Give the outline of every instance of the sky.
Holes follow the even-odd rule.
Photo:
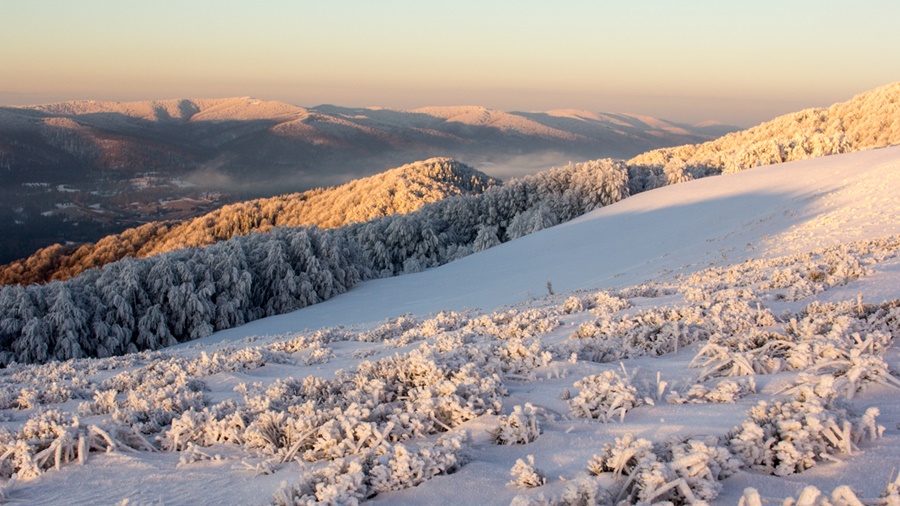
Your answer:
[[[900,80],[900,3],[895,0],[775,0],[733,1],[705,0],[456,0],[447,2],[394,0],[193,0],[188,2],[169,0],[1,0],[0,5],[0,105],[20,105],[84,99],[123,101],[155,99],[250,96],[310,107],[326,103],[352,107],[411,108],[436,105],[479,105],[496,109],[526,111],[566,108],[644,114],[687,123],[714,120],[746,127],[804,107],[827,106],[878,86]]]

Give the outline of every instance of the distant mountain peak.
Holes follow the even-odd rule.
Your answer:
[[[291,105],[283,102],[262,100],[251,97],[231,97],[218,99],[179,99],[120,102],[89,100],[72,101],[30,106],[21,106],[17,109],[31,109],[55,116],[77,117],[90,115],[115,114],[128,118],[157,122],[164,121],[184,122],[189,121],[253,120],[258,119],[286,119],[306,113],[306,109]]]

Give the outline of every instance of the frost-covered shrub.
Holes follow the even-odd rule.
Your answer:
[[[588,476],[580,476],[566,481],[562,492],[548,497],[543,493],[536,494],[531,493],[518,495],[511,501],[510,506],[611,506],[613,499],[606,488],[595,478]]]
[[[527,344],[523,339],[517,338],[513,338],[504,341],[498,346],[494,354],[499,360],[501,370],[508,375],[520,375],[527,374],[537,368],[548,365],[552,359],[552,353],[548,351],[544,351],[540,340],[536,339],[532,339]]]
[[[560,350],[561,355],[576,353],[579,358],[598,362],[604,362],[646,355],[656,356],[677,351],[684,346],[709,336],[710,332],[710,321],[714,320],[712,315],[706,315],[702,308],[687,307],[674,309],[653,308],[633,315],[626,315],[614,320],[607,317],[602,317],[595,321],[582,324]]]
[[[541,432],[540,426],[537,417],[537,411],[531,403],[526,403],[525,407],[519,406],[514,406],[513,412],[508,415],[501,415],[498,419],[498,424],[497,428],[490,432],[495,443],[504,445],[523,444],[529,443],[537,439]]]
[[[669,285],[665,285],[652,282],[620,289],[616,295],[620,299],[645,298],[655,298],[673,294],[677,291],[675,287]]]
[[[435,476],[442,474],[451,474],[463,466],[467,458],[465,453],[467,446],[465,433],[443,435],[435,444],[419,444],[412,452],[406,445],[394,444],[386,453],[375,458],[369,474],[371,491],[378,493],[414,487]]]
[[[309,365],[324,364],[330,361],[334,356],[333,351],[328,347],[319,343],[315,343],[315,344],[305,349],[304,354],[300,360],[305,365]]]
[[[744,287],[736,288],[732,288],[728,285],[720,282],[714,286],[688,286],[685,290],[685,301],[691,303],[723,303],[728,301],[743,300],[756,300],[759,296],[754,290]]]
[[[632,386],[629,378],[620,376],[616,371],[610,370],[597,375],[588,376],[576,382],[574,386],[580,390],[577,396],[567,401],[572,415],[576,417],[587,418],[595,418],[602,422],[607,422],[618,417],[620,421],[624,421],[625,414],[630,410],[643,404],[642,398],[638,396],[636,388]]]
[[[184,467],[196,462],[209,461],[217,461],[222,460],[222,456],[218,454],[212,454],[205,451],[192,443],[189,443],[179,458],[179,462],[175,467]]]
[[[591,313],[598,317],[616,312],[630,307],[629,302],[620,296],[613,295],[605,291],[599,291],[590,296],[585,299],[588,303]]]
[[[744,333],[727,335],[716,333],[698,351],[690,364],[691,367],[702,369],[698,376],[697,381],[704,381],[710,378],[742,376],[758,374],[772,374],[787,368],[786,357],[793,344],[784,336],[774,332],[752,328]]]
[[[666,398],[667,402],[674,404],[728,403],[733,403],[748,394],[757,392],[755,382],[752,377],[750,378],[735,380],[723,380],[717,383],[712,389],[700,384],[694,385],[684,394],[674,391],[669,394]]]
[[[402,347],[417,341],[433,337],[445,332],[449,332],[460,328],[469,320],[462,315],[451,311],[442,311],[434,317],[423,321],[410,328],[397,337],[386,339],[386,344],[395,347]]]
[[[22,390],[21,386],[10,384],[0,384],[0,410],[12,409],[20,407],[19,399],[20,393]]]
[[[370,331],[359,333],[358,340],[364,342],[379,342],[398,337],[407,331],[415,327],[418,321],[410,315],[406,314],[393,319],[389,319],[385,323]]]
[[[534,308],[521,311],[515,309],[504,312],[498,312],[474,318],[468,322],[467,328],[479,335],[491,335],[499,339],[508,339],[515,338],[524,339],[536,337],[550,332],[560,326],[559,320],[550,311]]]
[[[505,390],[498,375],[483,371],[459,349],[437,354],[429,345],[420,350],[375,361],[363,361],[352,371],[340,371],[332,381],[309,377],[299,380],[291,378],[277,380],[264,388],[262,384],[240,385],[235,389],[243,396],[243,403],[224,402],[214,406],[186,411],[174,420],[162,438],[164,448],[179,451],[191,444],[206,446],[215,443],[233,443],[268,456],[274,462],[331,460],[362,454],[407,440],[446,431],[480,415],[499,411]]]
[[[629,476],[615,494],[615,502],[628,504],[643,503],[654,503],[668,501],[674,504],[692,504],[700,500],[704,501],[714,499],[722,489],[719,481],[733,474],[740,468],[741,463],[728,449],[720,446],[715,438],[704,440],[691,439],[673,441],[664,446],[656,447],[648,440],[635,438],[629,434],[615,440],[615,445],[605,445],[602,453],[595,455],[588,464],[588,471],[595,475],[606,473]]]
[[[284,340],[276,341],[266,346],[268,350],[290,354],[314,346],[322,346],[330,343],[354,340],[357,336],[345,330],[343,325],[319,330],[310,334],[304,334],[292,337]]]
[[[305,473],[299,483],[290,485],[285,483],[272,499],[275,505],[325,504],[334,505],[356,504],[379,493],[413,487],[439,474],[451,474],[465,463],[465,434],[453,434],[442,437],[435,443],[422,443],[413,450],[402,444],[393,445],[377,456],[371,453],[360,459],[337,460],[325,467],[311,473]]]
[[[81,376],[82,372],[69,366],[60,368],[69,371],[63,373],[58,369],[49,373],[47,377],[42,377],[38,374],[28,374],[23,371],[0,378],[0,409],[12,409],[25,410],[38,408],[46,405],[63,403],[73,399],[90,398],[92,385]],[[42,370],[47,371],[52,366],[41,366]]]
[[[565,314],[569,314],[576,313],[584,311],[585,306],[581,298],[575,296],[571,296],[565,300],[562,306],[560,307],[560,311]]]
[[[518,459],[510,471],[510,474],[514,479],[508,483],[521,488],[534,488],[546,484],[546,475],[542,470],[535,467],[533,455],[527,455],[526,460]]]
[[[578,313],[587,310],[591,310],[592,314],[599,317],[613,313],[630,306],[627,300],[611,294],[606,291],[599,291],[592,294],[580,296],[573,295],[567,298],[559,309],[560,312],[566,314]]]
[[[827,373],[839,378],[836,388],[842,389],[849,398],[870,383],[877,383],[896,388],[900,387],[900,380],[894,375],[881,355],[891,346],[900,316],[896,301],[885,303],[879,306],[865,305],[859,300],[833,304],[820,304],[815,302],[806,307],[799,317],[792,319],[787,326],[787,334],[796,342],[788,352],[786,360],[792,368],[818,374]]]
[[[154,446],[143,436],[132,428],[112,425],[105,427],[98,425],[83,425],[78,418],[55,409],[51,409],[34,415],[28,419],[20,431],[12,434],[8,433],[0,434],[0,477],[9,478],[14,474],[21,478],[32,478],[51,468],[58,470],[65,464],[76,461],[84,463],[92,451],[110,452],[122,449],[155,451]]]
[[[790,400],[771,403],[762,401],[748,412],[748,418],[727,437],[730,446],[750,467],[771,474],[784,476],[804,471],[830,455],[853,453],[857,448],[855,444],[864,439],[874,440],[882,435],[883,427],[875,425],[875,418],[878,414],[877,408],[871,408],[861,417],[854,417],[834,405],[835,391],[828,381],[814,386],[806,385]]]
[[[775,373],[784,370],[798,370],[816,374],[829,373],[839,378],[839,386],[849,398],[871,382],[900,388],[900,381],[892,372],[881,356],[890,345],[900,314],[891,302],[876,307],[849,301],[838,304],[821,304],[814,302],[784,324],[784,333],[752,327],[743,333],[715,333],[698,351],[690,366],[702,369],[698,376],[699,382],[714,377]]]
[[[272,504],[279,506],[295,506],[311,504],[319,504],[333,506],[356,504],[366,499],[369,495],[367,484],[365,483],[366,473],[362,463],[356,460],[337,460],[327,466],[312,473],[306,474],[298,484],[289,484],[283,481],[280,490],[275,493]]]
[[[252,347],[237,349],[226,347],[210,355],[202,351],[196,359],[182,360],[174,359],[169,362],[173,368],[180,367],[186,375],[197,377],[207,376],[223,372],[243,372],[253,370],[261,367],[268,363],[290,364],[294,361],[288,354],[282,351],[277,351],[261,347]]]
[[[690,366],[703,369],[698,376],[700,381],[713,377],[776,373],[783,370],[798,370],[819,373],[830,373],[846,382],[847,395],[851,396],[870,382],[899,387],[900,381],[891,372],[880,356],[890,346],[900,313],[892,302],[879,306],[865,305],[858,301],[848,301],[837,304],[821,304],[814,302],[784,324],[784,333],[752,327],[745,332],[723,332],[714,334],[698,352]],[[762,323],[774,324],[768,317]]]
[[[159,438],[162,448],[168,451],[181,451],[192,445],[205,447],[217,443],[221,443],[248,440],[247,445],[252,445],[254,441],[246,429],[246,421],[237,413],[233,403],[226,402],[198,411],[190,410],[186,411],[179,417],[173,419],[170,426]]]

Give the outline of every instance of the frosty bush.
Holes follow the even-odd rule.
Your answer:
[[[846,410],[836,407],[833,400],[837,395],[830,383],[826,382],[815,386],[804,386],[791,400],[769,403],[762,401],[748,412],[748,418],[727,437],[730,446],[744,461],[748,466],[766,473],[784,476],[804,471],[828,456],[840,454],[851,454],[857,450],[856,443],[864,439],[873,440],[881,436],[883,428],[875,425],[875,418],[878,414],[877,408],[871,408],[861,417],[852,417]]]
[[[786,367],[785,359],[792,343],[783,336],[774,332],[761,330],[753,328],[742,334],[715,334],[700,348],[689,366],[702,369],[696,381],[704,381],[710,378],[739,376],[777,373]]]
[[[858,300],[832,304],[821,304],[814,302],[792,317],[783,326],[783,333],[776,330],[764,330],[754,327],[743,333],[715,333],[697,353],[690,366],[703,369],[698,376],[699,381],[714,377],[775,373],[784,370],[798,370],[813,373],[829,373],[840,378],[847,396],[851,397],[868,383],[873,382],[900,388],[900,380],[893,375],[880,355],[890,346],[900,313],[893,301],[876,306],[863,304]]]
[[[611,294],[605,291],[600,291],[585,299],[589,302],[587,306],[595,316],[601,316],[605,314],[610,314],[630,307],[629,302],[623,298]]]
[[[305,353],[301,359],[302,363],[306,365],[324,364],[330,361],[334,356],[334,354],[330,348],[319,343],[317,343],[305,349]]]
[[[631,434],[615,439],[615,445],[605,445],[602,453],[594,456],[587,466],[592,474],[610,473],[629,476],[615,494],[615,503],[622,501],[627,504],[660,502],[667,501],[677,504],[692,504],[700,500],[707,501],[715,498],[722,488],[719,481],[733,474],[740,468],[740,461],[727,449],[719,445],[715,437],[704,440],[689,439],[673,441],[664,446],[656,447],[648,440],[634,438]]]
[[[480,335],[492,335],[499,339],[510,339],[514,338],[523,339],[536,337],[550,332],[560,326],[559,320],[549,311],[534,308],[522,311],[513,309],[505,312],[497,312],[472,319],[467,325],[469,329]]]
[[[417,320],[408,314],[387,321],[383,324],[371,331],[360,333],[358,337],[358,341],[369,342],[379,342],[398,337],[408,330],[412,329],[417,325]]]
[[[272,505],[281,506],[297,506],[311,504],[318,504],[334,506],[357,504],[368,497],[368,488],[365,482],[366,474],[362,463],[355,460],[348,461],[338,460],[319,470],[305,475],[299,484],[290,484],[283,482],[280,490],[274,494]]]
[[[581,298],[575,296],[571,296],[565,300],[563,305],[559,308],[561,312],[567,314],[577,313],[583,311],[585,307],[583,302]]]
[[[612,504],[612,498],[607,490],[601,485],[597,479],[589,476],[580,476],[566,481],[562,492],[547,497],[542,493],[535,495],[530,493],[518,495],[511,501],[510,506],[605,506]]]
[[[537,417],[537,411],[531,403],[526,403],[525,407],[519,406],[514,406],[513,412],[508,415],[501,415],[498,419],[498,426],[491,433],[493,439],[495,443],[504,445],[523,444],[529,443],[537,439],[541,432],[540,426]]]
[[[537,368],[548,365],[552,359],[552,352],[544,351],[540,340],[532,339],[527,343],[521,338],[512,338],[499,345],[493,354],[499,359],[501,370],[509,376],[515,376],[520,378]]]
[[[413,487],[437,475],[453,473],[465,463],[465,434],[453,434],[442,437],[435,443],[422,443],[413,450],[402,444],[391,445],[378,455],[370,453],[359,459],[347,460],[338,460],[312,473],[306,473],[298,484],[290,485],[285,483],[273,498],[273,504],[280,506],[314,504],[324,504],[335,505],[354,504],[384,492]]]
[[[358,339],[358,335],[347,331],[343,325],[319,330],[309,334],[291,335],[286,339],[281,339],[273,342],[265,346],[267,350],[275,352],[281,352],[287,354],[291,354],[312,347],[322,347],[335,342],[344,342]]]
[[[676,292],[676,289],[671,286],[651,282],[640,285],[637,285],[621,289],[616,295],[617,297],[622,299],[643,298],[654,298],[672,294]]]
[[[526,460],[518,459],[509,474],[514,478],[509,484],[522,488],[532,488],[541,486],[547,483],[545,473],[541,470],[534,467],[534,455],[528,455]]]
[[[419,444],[414,452],[401,444],[396,444],[386,453],[375,458],[370,473],[371,478],[370,485],[373,492],[378,493],[414,487],[429,479],[440,474],[451,474],[460,468],[465,462],[466,437],[465,433],[444,435],[436,444]]]
[[[570,341],[562,346],[560,354],[576,353],[579,358],[599,362],[604,362],[646,355],[656,356],[676,352],[682,347],[709,336],[714,326],[724,326],[731,323],[731,319],[722,317],[719,305],[706,309],[699,307],[689,307],[669,309],[661,308],[653,308],[631,315],[625,315],[615,320],[603,315],[595,321],[582,324],[571,337]]]
[[[52,468],[59,470],[64,464],[76,461],[83,464],[88,458],[88,453],[95,451],[139,450],[154,451],[154,446],[133,428],[118,426],[102,427],[98,425],[83,425],[78,418],[66,413],[51,409],[30,417],[21,430],[13,434],[5,433],[0,435],[0,475],[7,479],[14,475],[20,478],[32,478],[38,476],[45,470]]]
[[[700,384],[694,385],[684,394],[673,391],[666,398],[667,402],[675,404],[727,403],[733,403],[748,394],[756,392],[756,384],[752,377],[751,378],[736,380],[724,380],[717,383],[712,389]]]
[[[595,418],[602,422],[607,422],[618,417],[620,421],[624,421],[625,414],[630,410],[644,403],[642,398],[638,397],[636,388],[632,386],[629,378],[620,376],[616,371],[610,370],[597,375],[588,376],[576,382],[574,386],[581,390],[577,396],[568,400],[568,405],[573,416],[584,418]]]
[[[332,381],[313,377],[280,379],[265,387],[260,384],[240,385],[235,389],[244,397],[243,404],[226,401],[214,406],[186,411],[174,420],[161,438],[164,448],[180,451],[189,444],[204,446],[222,442],[241,445],[250,450],[259,451],[277,463],[300,459],[311,462],[344,458],[382,449],[389,445],[446,431],[482,414],[500,411],[500,397],[506,393],[498,375],[484,374],[458,349],[446,352],[436,352],[428,345],[419,350],[375,361],[362,361],[354,371],[340,371]]]

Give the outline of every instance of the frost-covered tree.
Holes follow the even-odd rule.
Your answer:
[[[66,360],[72,358],[80,358],[94,351],[92,347],[93,343],[87,342],[89,314],[75,303],[67,285],[60,285],[53,303],[46,317],[46,321],[49,325],[48,332],[56,336],[55,357],[61,360]],[[83,343],[88,350],[82,348]]]

